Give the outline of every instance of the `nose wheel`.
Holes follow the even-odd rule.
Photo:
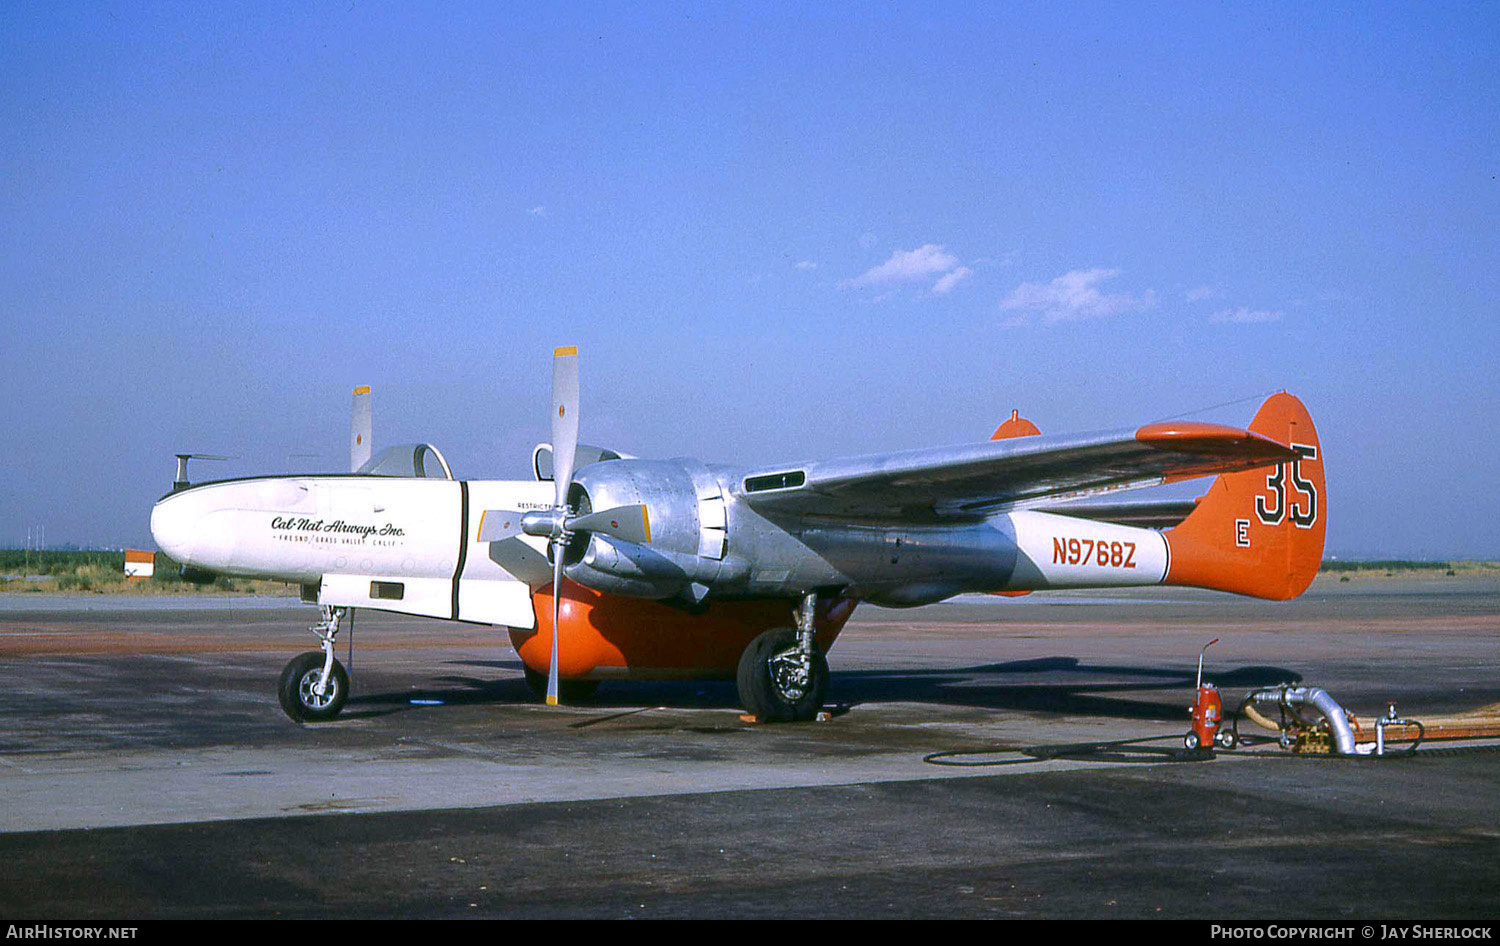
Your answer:
[[[325,654],[315,651],[309,651],[298,656],[288,663],[282,673],[278,688],[278,696],[281,707],[292,720],[299,722],[318,722],[334,719],[345,705],[349,691],[349,678],[340,661],[334,660],[325,686],[320,689],[325,663]]]
[[[323,606],[321,622],[309,629],[320,641],[323,650],[305,652],[288,663],[282,672],[278,687],[278,700],[284,712],[296,722],[319,722],[334,719],[344,706],[349,694],[349,677],[344,667],[334,656],[334,647],[341,623],[346,616],[352,621],[352,610]]]

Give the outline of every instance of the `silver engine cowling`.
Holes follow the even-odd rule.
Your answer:
[[[622,506],[645,504],[650,522],[650,543],[639,544],[597,533],[576,536],[567,549],[564,571],[569,579],[604,593],[655,599],[682,597],[695,601],[703,599],[709,584],[720,577],[728,539],[722,494],[718,482],[703,464],[692,460],[656,460],[624,459],[593,463],[576,473],[568,502],[579,514]]]

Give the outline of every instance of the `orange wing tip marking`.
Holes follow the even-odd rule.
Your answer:
[[[358,395],[367,394],[370,392],[370,386],[366,385],[362,385],[353,389],[353,395],[358,396]]]
[[[1296,458],[1297,454],[1288,447],[1258,433],[1230,426],[1199,422],[1161,422],[1146,425],[1138,429],[1135,436],[1138,441],[1164,449],[1188,453],[1203,453],[1222,454],[1227,451],[1246,458],[1263,457],[1268,460]]]
[[[565,346],[556,348],[554,352],[554,357],[577,356],[578,350],[576,346]]]
[[[641,509],[642,519],[642,523],[647,543],[651,543],[651,532],[647,507],[642,505]]]

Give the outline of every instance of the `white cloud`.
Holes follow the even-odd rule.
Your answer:
[[[973,270],[967,267],[960,267],[943,275],[934,285],[931,291],[937,294],[946,294],[951,291],[958,282],[972,274]]]
[[[945,251],[941,245],[927,244],[911,251],[896,251],[888,261],[867,271],[859,276],[840,283],[840,289],[853,289],[924,280],[936,276],[949,273],[958,267],[958,259]]]
[[[1282,311],[1259,310],[1252,310],[1247,307],[1241,307],[1237,309],[1225,309],[1210,316],[1210,321],[1216,323],[1263,323],[1281,320],[1283,315]]]
[[[541,217],[545,217],[547,214],[546,207],[538,205],[532,208],[527,212],[531,215]]]
[[[1155,305],[1156,295],[1150,290],[1137,294],[1100,292],[1099,284],[1118,275],[1120,271],[1116,269],[1073,270],[1047,283],[1035,282],[1022,284],[1000,303],[1001,312],[1018,312],[1039,314],[1045,324],[1081,319],[1105,317],[1147,309]]]
[[[795,268],[799,270],[809,271],[817,268],[818,263],[807,260],[802,260],[795,264]]]
[[[1216,295],[1215,289],[1205,285],[1191,290],[1184,294],[1187,302],[1195,302],[1210,298]]]

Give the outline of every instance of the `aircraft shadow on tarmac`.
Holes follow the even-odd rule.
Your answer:
[[[1052,657],[959,668],[834,671],[829,690],[829,703],[832,708],[889,703],[919,703],[952,707],[1032,712],[1098,718],[1181,721],[1195,681],[1195,671],[1176,668],[1086,664],[1074,657]],[[448,705],[477,705],[536,702],[535,698],[519,675],[497,679],[463,675],[437,677],[434,685],[417,690],[359,694],[357,681],[345,716],[373,716],[430,708],[426,701]],[[741,706],[732,681],[604,681],[595,697],[578,704],[630,709],[668,706],[689,709],[735,709]],[[1205,675],[1205,679],[1229,690],[1301,682],[1301,675],[1289,669],[1267,666],[1247,666]],[[454,661],[460,666],[520,672],[520,661],[467,661]],[[1165,698],[1135,699],[1127,695],[1165,692]],[[1043,675],[1062,677],[1041,682],[1033,678]]]

